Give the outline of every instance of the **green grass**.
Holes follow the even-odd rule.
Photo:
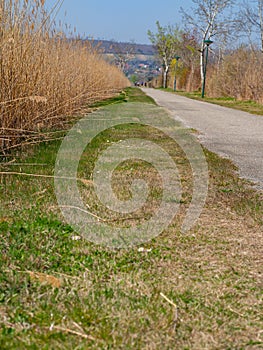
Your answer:
[[[150,97],[145,94],[138,88],[128,88],[124,91],[126,91],[127,97],[127,101],[130,102],[135,102],[148,103],[156,105],[156,102]]]
[[[127,102],[138,102],[156,104],[154,100],[150,97],[143,93],[142,92],[139,88],[130,87],[125,89],[118,95],[109,99],[103,100],[95,103],[89,106],[91,108],[96,108],[105,106],[118,103]]]
[[[117,94],[111,98],[110,98],[103,100],[97,102],[90,105],[88,106],[91,108],[97,108],[113,104],[118,103],[127,102],[126,98],[128,90],[129,89],[126,89],[121,92],[122,93]]]
[[[172,141],[150,128],[131,124],[110,129],[99,135],[83,154],[79,169],[81,176],[89,178],[97,155],[110,143],[137,135],[152,140],[168,150],[178,165],[183,189],[183,199],[180,212],[172,224],[162,235],[142,246],[150,251],[141,252],[136,248],[121,250],[110,250],[84,240],[63,220],[57,206],[52,179],[29,177],[18,175],[0,175],[0,230],[1,234],[0,247],[0,349],[139,349],[258,349],[263,345],[262,332],[262,295],[260,275],[262,253],[260,244],[262,228],[263,206],[262,195],[247,187],[247,183],[237,177],[233,165],[210,152],[205,151],[209,166],[210,182],[207,204],[197,225],[188,233],[181,233],[179,228],[191,197],[191,179],[189,164],[184,155]],[[36,146],[23,155],[10,154],[9,161],[13,160],[20,165],[1,164],[1,171],[12,171],[52,175],[60,140]],[[117,169],[116,176],[132,176],[132,167],[136,172],[136,177],[141,176],[152,182],[153,190],[157,190],[156,177],[146,163],[132,162],[123,164]],[[139,89],[128,89],[120,97],[107,102],[129,103],[139,101],[150,102]],[[83,196],[94,204],[89,195],[91,190],[83,188]],[[127,188],[121,188],[119,195],[127,195]],[[159,293],[164,294],[174,305],[169,304]]]
[[[226,107],[235,109],[258,115],[263,115],[263,105],[251,100],[238,100],[234,98],[228,97],[213,98],[205,96],[204,98],[201,97],[201,93],[199,92],[189,92],[177,91],[176,93],[189,98],[207,102],[219,105]],[[161,88],[161,90],[174,93],[173,89],[169,88],[165,89]]]

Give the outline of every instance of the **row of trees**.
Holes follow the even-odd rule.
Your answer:
[[[184,31],[177,26],[163,26],[157,21],[157,32],[148,31],[148,36],[152,43],[156,48],[163,65],[163,87],[167,87],[168,76],[169,72],[175,75],[174,61],[179,55],[185,70],[181,70],[181,75],[186,69],[188,72],[188,78],[191,79],[195,75],[197,63],[200,67],[199,72],[200,84],[204,83],[206,65],[205,54],[206,50],[210,41],[214,41],[213,50],[213,58],[219,70],[224,60],[225,55],[235,48],[237,42],[246,42],[252,52],[259,50],[254,43],[258,40],[262,54],[263,52],[263,0],[259,0],[246,2],[241,2],[237,0],[192,0],[193,4],[191,11],[186,12],[182,7],[181,10],[185,26]]]

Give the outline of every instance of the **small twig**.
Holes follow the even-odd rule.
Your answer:
[[[74,322],[73,323],[83,334],[84,332],[83,328],[78,324],[79,323]]]
[[[35,177],[52,178],[54,178],[56,177],[51,175],[37,174],[24,173],[18,172],[0,172],[0,175],[18,175],[22,176]]]
[[[14,161],[11,161],[7,163],[3,163],[0,165],[6,166],[10,165],[15,166],[48,166],[48,164],[46,163],[17,163],[13,162],[16,160],[12,160]]]
[[[162,297],[171,305],[175,308],[174,324],[174,328],[176,329],[178,322],[179,319],[178,314],[178,306],[166,296],[161,292],[160,294],[161,296]]]
[[[122,222],[133,220],[139,220],[145,218],[143,217],[136,217],[118,218],[109,220],[105,219],[102,218],[82,208],[76,206],[64,205],[59,205],[60,208],[64,208],[75,209],[90,215],[105,223],[109,223]],[[57,209],[57,206],[51,206],[48,208],[53,209]]]
[[[51,328],[53,329],[67,333],[71,334],[76,335],[85,339],[88,339],[93,341],[97,340],[95,338],[89,335],[81,333],[82,332],[79,332],[66,328],[59,326],[55,326],[55,325]]]
[[[5,163],[0,163],[0,166],[6,166],[11,165],[17,160],[15,158]]]
[[[14,128],[10,128],[2,127],[1,126],[0,131],[4,131],[8,130],[9,131],[22,132],[26,133],[39,134],[39,132],[38,131],[30,130],[22,129]]]
[[[106,223],[113,223],[122,221],[135,220],[143,219],[143,217],[139,217],[123,218],[112,219],[110,220],[103,219],[100,217],[86,210],[76,206],[63,205],[59,205],[60,208],[64,208],[75,209],[90,215],[96,218],[101,221],[105,222]],[[51,206],[48,208],[52,209],[57,208],[57,206]]]
[[[72,279],[82,280],[82,278],[75,276],[71,276],[63,273],[55,272],[56,271],[52,272],[53,275],[57,275],[63,277],[63,278]],[[22,270],[16,269],[15,271],[19,273],[21,273],[28,274],[33,272],[29,270]],[[11,272],[8,270],[3,270],[6,272]]]
[[[245,318],[245,315],[242,314],[234,310],[230,307],[228,307],[229,310],[234,313],[240,316],[240,317]]]
[[[160,295],[169,303],[177,309],[177,305],[166,296],[161,292]]]
[[[74,180],[80,181],[84,184],[92,184],[94,183],[90,180],[86,180],[86,179],[70,177],[62,176],[47,175],[41,174],[36,174],[17,172],[0,172],[0,175],[16,175],[32,177],[37,177],[48,178],[57,179]]]
[[[106,222],[107,222],[107,221],[96,215],[86,210],[76,206],[63,205],[59,205],[60,208],[64,208],[75,209],[90,215],[96,218],[101,221]],[[51,207],[49,208],[58,208],[53,206]]]
[[[42,190],[44,191],[40,191],[32,194],[32,196],[37,196],[42,195],[47,192],[47,189]]]
[[[2,148],[2,152],[9,151],[11,149],[20,148],[18,147],[29,145],[37,144],[45,142],[50,142],[58,140],[62,140],[64,139],[64,135],[63,137],[47,139],[35,141],[22,142],[14,145],[12,146],[7,147],[3,149]]]

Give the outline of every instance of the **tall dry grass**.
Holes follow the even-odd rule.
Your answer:
[[[183,66],[178,69],[178,71],[176,75],[176,86],[177,90],[182,90],[188,92],[195,91],[199,89],[200,89],[201,84],[200,83],[200,70],[198,66],[189,67],[185,65],[181,65]],[[174,74],[170,73],[168,77],[168,87],[173,89],[174,87]]]
[[[260,50],[242,47],[227,54],[219,60],[217,56],[210,55],[207,68],[206,91],[206,95],[210,97],[231,97],[240,100],[250,100],[258,103],[263,104],[263,56]],[[201,86],[200,71],[198,57],[194,57],[188,56],[181,59],[179,68],[176,73],[177,89],[189,92],[201,90]],[[150,82],[152,87],[162,87],[162,75]],[[174,88],[174,74],[170,71],[168,78],[168,88]]]
[[[207,91],[209,96],[214,97],[223,97],[221,96],[232,97],[241,100],[252,100],[259,103],[263,103],[263,57],[261,52],[248,49],[243,47],[226,56],[220,66],[215,66],[209,69],[207,83]]]
[[[0,114],[1,118],[0,125],[0,152],[3,153],[18,146],[23,142],[27,143],[34,142],[44,135],[48,139],[50,134],[43,132],[61,127],[67,116],[77,113],[82,107],[99,100],[110,96],[129,84],[124,75],[115,67],[105,62],[96,50],[88,43],[78,39],[70,40],[63,34],[56,29],[49,15],[45,9],[45,0],[0,0]],[[58,0],[54,7],[53,12],[60,3]]]

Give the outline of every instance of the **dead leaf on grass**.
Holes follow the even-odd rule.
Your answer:
[[[3,217],[1,218],[0,219],[0,223],[8,223],[12,221],[12,218],[8,217]]]
[[[30,278],[34,281],[38,281],[41,283],[47,284],[53,286],[51,287],[60,288],[62,285],[62,281],[59,279],[51,275],[49,275],[42,273],[35,272],[29,271]]]
[[[94,184],[92,180],[83,179],[79,179],[80,182],[86,186],[90,186]]]

